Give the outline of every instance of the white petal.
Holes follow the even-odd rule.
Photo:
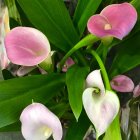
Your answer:
[[[44,140],[48,139],[51,135],[52,133],[54,140],[61,140],[62,138],[62,127],[60,122],[58,118],[50,111],[43,105],[39,103],[33,103],[25,108],[22,113],[20,117],[20,120],[22,124],[22,133],[25,139],[28,140]]]
[[[91,72],[87,77],[86,82],[86,86],[89,87],[98,88],[102,91],[100,92],[104,94],[105,92],[105,90],[103,82],[101,75],[100,70],[95,70]]]
[[[25,75],[32,71],[32,70],[36,68],[36,66],[21,66],[17,71],[17,76],[19,76],[20,77]]]
[[[117,114],[119,110],[119,106],[120,106],[118,97],[117,96],[114,92],[110,91],[106,91],[106,93],[104,94],[100,94],[94,93],[94,90],[97,90],[93,88],[88,88],[84,91],[82,99],[84,107],[87,114],[89,118],[94,125],[97,133],[97,137],[98,137],[104,133]]]

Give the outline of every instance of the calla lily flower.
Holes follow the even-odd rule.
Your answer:
[[[55,140],[61,140],[62,138],[62,127],[60,122],[56,115],[55,115],[42,104],[38,103],[32,103],[32,104],[26,107],[23,111],[20,117],[20,120],[22,124],[22,133],[23,137],[27,140],[44,140],[48,139],[52,134],[54,139]]]
[[[26,75],[27,74],[36,68],[37,68],[37,66],[22,66],[17,70],[16,75],[20,77]],[[45,59],[45,64],[47,65],[48,63],[48,66],[51,66],[52,62],[51,57],[54,55],[55,51],[51,51],[50,55],[52,55],[48,57],[47,62],[47,64]],[[47,72],[45,70],[38,66],[39,72],[40,70],[41,74],[47,74]]]
[[[3,7],[5,8],[2,8],[0,16],[0,67],[2,70],[7,68],[7,67],[9,64],[9,60],[6,53],[4,42],[4,38],[6,34],[10,31],[9,22],[9,18],[8,11],[7,7]]]
[[[70,66],[71,67],[74,63],[75,65],[75,63],[72,58],[69,57],[66,61],[62,69],[63,72],[66,72]]]
[[[95,70],[88,75],[86,81],[87,87],[83,93],[82,99],[83,101],[83,105],[88,117],[93,124],[96,130],[97,136],[96,136],[97,138],[105,132],[110,124],[116,116],[118,114],[120,103],[119,105],[119,100],[116,94],[112,91],[105,90],[103,82],[101,77],[100,70]]]
[[[44,34],[38,30],[33,28],[27,27],[17,27],[13,29],[6,35],[5,40],[5,45],[8,57],[11,62],[15,64],[26,66],[33,66],[38,64],[42,62],[48,57],[50,57],[50,45],[48,40]]]
[[[140,84],[139,84],[134,88],[133,93],[133,97],[135,97],[135,98],[139,96],[140,96]]]
[[[130,31],[131,31],[135,24],[137,20],[137,13],[134,7],[130,4],[125,2],[126,3],[118,4],[113,4],[106,7],[102,10],[100,14],[94,15],[88,20],[88,24],[87,25],[89,32],[99,37],[112,36],[121,40],[122,39],[127,35],[128,35]]]
[[[115,91],[122,92],[132,92],[134,88],[134,84],[132,80],[128,77],[124,75],[118,75],[116,76],[112,79],[110,83],[113,90],[114,89]]]

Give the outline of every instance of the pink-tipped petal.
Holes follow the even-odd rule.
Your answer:
[[[86,81],[86,87],[91,87],[100,89],[100,91],[103,95],[105,92],[105,90],[101,75],[100,70],[95,70],[93,71],[87,76]]]
[[[127,3],[123,3],[121,4],[113,4],[106,7],[101,11],[100,15],[101,15],[105,16],[108,20],[108,21],[111,25],[112,26],[112,36],[116,36],[116,38],[121,39],[124,37],[131,31],[135,24],[137,20],[137,13],[135,9],[131,4]],[[113,30],[116,31],[118,31],[118,34],[116,34]]]
[[[28,140],[44,140],[48,139],[52,134],[54,139],[55,140],[61,140],[62,138],[62,127],[60,122],[56,115],[55,115],[50,111],[43,105],[39,103],[33,103],[25,108],[22,113],[20,117],[20,120],[22,124],[22,133],[25,139]]]
[[[135,97],[135,98],[139,96],[140,96],[140,84],[139,84],[134,88],[133,93],[133,97]]]
[[[82,99],[83,101],[84,108],[86,112],[86,113],[90,120],[94,125],[96,130],[97,136],[98,137],[104,133],[107,129],[110,124],[116,116],[118,114],[119,108],[120,107],[119,100],[116,94],[111,91],[106,91],[106,93],[105,94],[95,93],[93,91],[97,89],[91,88],[87,88],[83,93]]]
[[[27,27],[17,27],[13,29],[6,35],[5,41],[5,45],[8,57],[11,62],[15,64],[26,66],[32,66],[36,65],[40,63],[44,60],[46,59],[50,52],[50,45],[48,40],[44,34],[38,30],[33,28]]]
[[[112,89],[113,89],[119,92],[132,92],[134,88],[134,84],[132,80],[128,77],[124,75],[119,75],[117,76],[116,76],[112,79],[110,83],[111,83],[111,85]]]

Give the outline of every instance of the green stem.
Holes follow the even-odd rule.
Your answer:
[[[81,48],[89,45],[95,43],[93,42],[97,42],[99,39],[99,38],[91,34],[89,35],[88,35],[75,45],[63,58],[60,62],[59,64],[58,71],[60,72],[62,68],[62,66],[63,66],[65,62],[68,58],[69,57],[76,51]]]
[[[102,74],[106,88],[107,90],[111,90],[110,84],[107,72],[106,71],[105,67],[102,60],[101,59],[97,53],[93,50],[89,50],[88,52],[92,54],[94,56],[98,63],[101,69]]]
[[[102,40],[99,46],[96,51],[103,61],[105,63],[108,51],[110,47],[113,40],[113,37],[105,37],[103,38],[102,39]]]

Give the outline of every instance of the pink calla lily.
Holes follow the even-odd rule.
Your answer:
[[[66,72],[70,66],[71,67],[74,63],[75,65],[75,63],[72,58],[68,58],[65,63],[62,69],[63,72]]]
[[[134,88],[133,93],[133,97],[135,97],[135,98],[139,96],[140,96],[140,84],[139,84]]]
[[[113,90],[114,89],[115,91],[122,92],[132,92],[134,88],[134,84],[132,80],[128,77],[124,75],[118,75],[116,76],[112,79],[110,83]]]
[[[100,70],[96,70],[92,72],[87,76],[86,83],[88,88],[85,89],[83,93],[82,99],[83,101],[83,105],[88,117],[93,124],[96,130],[96,136],[97,138],[105,132],[110,124],[116,116],[118,114],[120,103],[119,105],[119,100],[116,94],[112,91],[105,90],[103,82],[101,77]]]
[[[49,55],[50,53],[50,45],[48,40],[44,34],[38,30],[33,28],[27,27],[17,27],[13,29],[6,35],[5,41],[5,45],[8,57],[11,62],[15,64],[26,66],[33,66],[38,64],[45,60]]]
[[[88,20],[88,24],[87,25],[89,32],[99,37],[112,36],[121,40],[122,39],[131,31],[135,24],[137,20],[137,13],[134,7],[130,4],[125,2],[126,3],[118,4],[113,4],[106,7],[102,10],[100,14],[94,15]]]
[[[62,138],[62,127],[60,122],[56,115],[55,115],[42,104],[38,103],[32,103],[32,104],[26,107],[21,114],[20,119],[20,120],[22,124],[22,131],[23,137],[27,140],[44,140],[48,139],[52,134],[54,139],[55,140],[61,140]]]

